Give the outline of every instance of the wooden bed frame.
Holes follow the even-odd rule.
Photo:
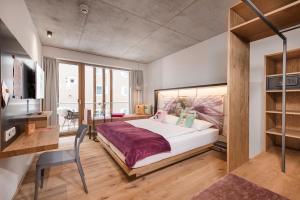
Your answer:
[[[118,156],[111,148],[108,144],[107,144],[99,137],[97,137],[103,147],[123,170],[129,177],[139,177],[149,173],[168,166],[178,162],[192,157],[205,152],[206,152],[212,149],[209,149],[214,145],[210,144],[206,145],[186,152],[175,156],[170,157],[148,165],[141,167],[132,169],[127,166]]]
[[[214,144],[210,144],[200,147],[196,148],[178,155],[170,157],[142,167],[132,169],[127,166],[118,156],[111,148],[109,145],[104,142],[101,138],[97,136],[98,139],[103,147],[111,156],[123,170],[129,177],[139,177],[149,173],[168,166],[183,160],[187,159],[205,152],[209,151],[213,145]],[[185,87],[173,88],[156,90],[154,91],[155,95],[155,102],[154,111],[156,111],[158,102],[157,100],[159,91],[169,90],[182,89],[197,88],[204,87],[221,86],[225,86],[228,84],[224,83],[219,83],[221,84],[216,84],[204,85]],[[226,130],[226,122],[225,118],[224,121],[225,123],[223,127],[223,132],[225,128]],[[224,113],[226,119],[226,107]]]

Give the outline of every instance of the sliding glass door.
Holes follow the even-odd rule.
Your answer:
[[[113,113],[122,113],[129,114],[129,72],[124,70],[111,69],[86,65],[85,68],[85,109],[91,110],[94,115],[98,116],[102,115],[109,116]]]
[[[113,98],[112,104],[113,102],[112,111],[114,113],[122,113],[129,114],[129,73],[128,71],[120,70],[112,70],[112,79],[113,77],[112,86],[113,84],[112,91],[112,100]]]
[[[59,86],[58,103],[57,107],[58,111],[58,115],[60,130],[61,133],[72,132],[76,131],[78,127],[80,115],[79,110],[79,66],[76,64],[63,63],[59,63]]]
[[[59,89],[58,112],[60,131],[64,133],[67,132],[75,132],[82,121],[85,109],[91,110],[91,114],[95,116],[105,116],[109,117],[112,113],[122,113],[129,114],[129,71],[106,68],[97,66],[87,65],[80,63],[67,62],[61,61],[59,64]]]

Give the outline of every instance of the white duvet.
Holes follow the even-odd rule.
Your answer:
[[[140,120],[135,120],[125,121],[128,123],[134,126],[139,128],[143,128],[149,130],[162,136],[166,139],[167,139],[180,136],[191,133],[197,131],[196,129],[192,128],[188,128],[170,124],[162,123],[161,122],[150,119],[138,119]]]
[[[211,144],[218,140],[218,133],[219,133],[218,129],[210,128],[200,131],[195,130],[197,129],[191,128],[187,128],[174,125],[170,124],[163,123],[149,119],[141,119],[137,120],[125,121],[132,125],[137,127],[147,129],[155,133],[162,135],[169,143],[171,147],[171,151],[169,152],[160,153],[155,155],[150,156],[141,160],[137,161],[133,168],[137,168],[145,166],[173,156],[179,155],[180,154],[205,145]],[[107,144],[111,147],[111,148],[122,161],[125,162],[125,156],[115,147],[100,134],[97,135]]]

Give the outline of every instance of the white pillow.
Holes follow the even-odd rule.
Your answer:
[[[195,119],[191,128],[194,128],[198,130],[199,131],[201,131],[209,128],[213,126],[213,124],[209,122],[202,120]]]
[[[164,120],[163,121],[164,123],[176,125],[177,121],[178,121],[179,117],[172,115],[166,115]]]

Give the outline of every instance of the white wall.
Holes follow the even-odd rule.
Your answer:
[[[154,90],[157,89],[186,86],[200,85],[205,84],[222,83],[226,82],[227,64],[227,34],[224,33],[203,42],[202,42],[173,54],[151,63],[146,67],[145,74],[145,102],[154,105]]]
[[[38,61],[41,65],[41,44],[37,32],[25,3],[24,0],[0,0],[0,17],[25,50],[32,58],[34,61]],[[18,185],[27,171],[29,166],[32,161],[33,155],[25,155],[23,156],[13,157],[5,159],[0,159],[0,187],[2,191],[0,193],[0,200],[8,200],[12,199],[17,189]]]
[[[264,80],[264,55],[280,52],[282,52],[282,40],[275,36],[272,37],[268,38],[251,43],[250,50],[251,48],[250,55],[250,107],[249,112],[250,142],[250,158],[258,154],[264,150],[265,139],[264,134],[264,87],[265,89]],[[300,48],[300,30],[298,29],[285,34],[287,37],[288,45],[288,49]]]
[[[24,1],[25,0],[0,0],[0,17],[5,24],[8,28],[25,50],[31,57],[35,61],[41,62],[42,55],[41,48],[41,43],[39,38],[38,33],[32,20],[29,12]]]
[[[87,53],[75,51],[64,49],[46,46],[43,46],[43,56],[59,59],[84,63],[100,65],[111,67],[121,68],[128,69],[143,69],[145,65],[139,63],[121,59],[106,57],[98,55],[95,55]]]

